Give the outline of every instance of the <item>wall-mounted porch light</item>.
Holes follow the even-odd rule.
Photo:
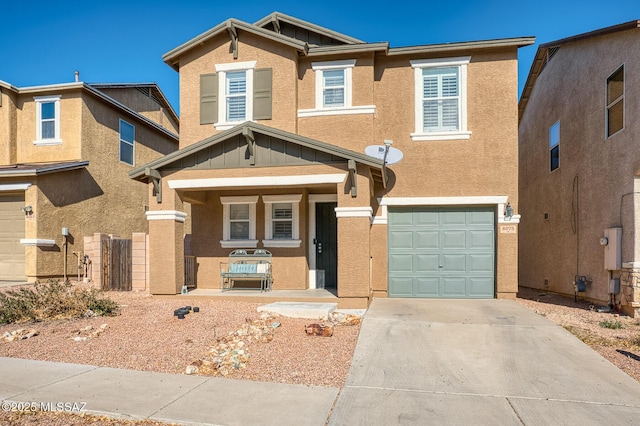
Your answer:
[[[507,203],[505,210],[505,220],[509,221],[513,217],[514,213],[513,209],[510,204],[511,203]]]
[[[23,211],[25,215],[29,215],[32,214],[33,210],[31,205],[27,205],[29,206],[22,207],[22,211]]]

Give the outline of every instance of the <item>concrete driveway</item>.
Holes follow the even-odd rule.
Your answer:
[[[329,425],[393,425],[398,424],[445,425],[567,425],[640,424],[640,384],[618,369],[564,329],[514,302],[503,300],[449,300],[375,299],[366,314],[347,381],[339,396],[329,421]]]

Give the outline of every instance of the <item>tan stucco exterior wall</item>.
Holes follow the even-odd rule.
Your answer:
[[[16,147],[17,119],[16,100],[17,94],[11,90],[0,86],[0,165],[10,165],[16,163]]]
[[[218,133],[213,124],[200,125],[199,99],[200,95],[200,75],[214,73],[216,64],[250,61],[257,61],[256,69],[272,68],[272,97],[273,101],[272,120],[257,121],[266,125],[295,133],[297,110],[296,94],[297,88],[297,54],[295,49],[256,36],[245,32],[239,32],[238,60],[233,60],[233,55],[229,50],[230,39],[226,34],[218,36],[191,50],[185,54],[180,63],[180,105],[181,115],[180,148],[184,147]]]
[[[574,295],[574,275],[585,275],[589,281],[584,297],[602,303],[609,303],[608,288],[609,274],[604,268],[604,248],[598,243],[607,227],[623,227],[622,262],[638,262],[640,258],[634,202],[640,163],[637,146],[640,135],[640,127],[634,119],[640,112],[640,81],[635,77],[640,70],[640,57],[635,54],[640,38],[640,31],[633,30],[585,39],[561,46],[538,77],[520,124],[520,185],[522,221],[520,227],[520,285]],[[623,64],[625,68],[625,128],[607,139],[605,135],[606,79]],[[560,167],[551,173],[549,165],[549,127],[560,120]],[[621,271],[613,271],[612,276],[619,277]]]
[[[25,238],[55,240],[54,247],[26,247],[26,274],[29,279],[63,276],[65,244],[61,232],[62,227],[68,227],[70,235],[67,239],[67,275],[77,274],[77,259],[73,252],[83,254],[84,237],[99,232],[130,238],[133,232],[144,232],[148,230],[145,209],[148,202],[146,185],[131,180],[126,173],[134,167],[119,161],[119,118],[124,119],[135,126],[135,165],[144,164],[175,149],[175,141],[154,130],[150,130],[138,121],[88,95],[69,97],[63,93],[61,104],[61,134],[62,144],[50,146],[34,146],[31,137],[35,138],[35,109],[25,101],[21,118],[29,123],[19,125],[27,135],[19,138],[21,158],[31,161],[66,161],[77,160],[90,161],[85,169],[53,173],[26,179],[33,185],[25,192],[25,204],[33,206],[33,214],[26,219]],[[34,120],[29,119],[28,110],[33,114]]]

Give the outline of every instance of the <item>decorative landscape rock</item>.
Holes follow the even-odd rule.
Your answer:
[[[10,342],[14,341],[27,339],[38,335],[40,333],[34,329],[24,330],[26,329],[20,329],[10,332],[5,332],[3,335],[3,341]]]
[[[275,329],[280,326],[280,322],[274,321],[274,317],[267,312],[263,312],[258,320],[245,319],[247,322],[239,329],[234,332],[229,333],[229,335],[218,338],[215,344],[210,347],[208,355],[201,359],[195,361],[186,368],[185,374],[199,374],[229,376],[235,370],[244,369],[251,356],[247,347],[252,343],[258,342],[267,343],[273,339],[273,334]]]
[[[314,324],[305,325],[305,332],[307,335],[316,336],[329,337],[333,336],[334,327],[332,324],[316,323],[312,323]]]
[[[85,341],[90,339],[99,337],[108,327],[106,323],[95,329],[93,326],[89,325],[78,330],[73,331],[71,338],[76,342]]]

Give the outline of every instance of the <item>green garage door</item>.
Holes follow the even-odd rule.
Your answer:
[[[437,208],[408,207],[389,210],[388,224],[389,248],[389,297],[452,298],[493,298],[495,293],[495,221],[493,208]]]
[[[22,209],[24,206],[24,195],[17,195],[13,196],[0,196],[0,280],[23,281],[26,279],[25,274],[25,249],[20,243],[20,239],[25,237],[25,218]]]

